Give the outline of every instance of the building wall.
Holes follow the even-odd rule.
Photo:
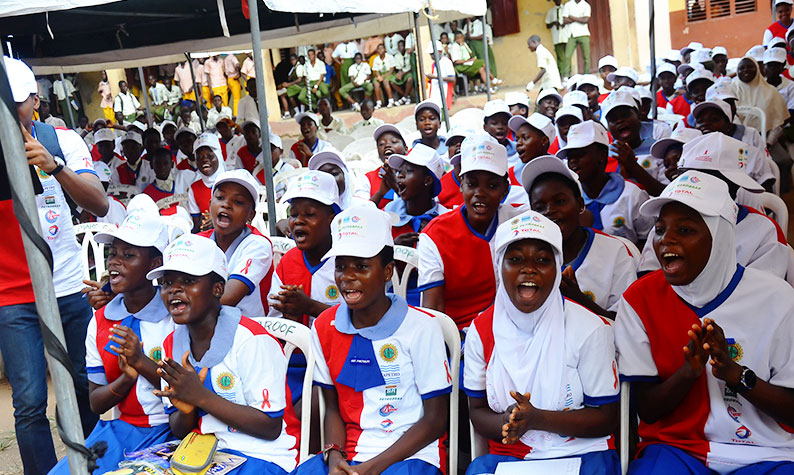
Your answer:
[[[545,0],[518,0],[518,13],[520,29],[519,33],[494,38],[493,50],[498,69],[499,77],[504,80],[506,85],[516,86],[525,84],[534,78],[538,72],[536,55],[529,50],[526,43],[528,38],[533,34],[538,34],[541,38],[541,42],[553,53],[554,49],[551,39],[551,33],[545,26],[545,16],[548,10],[553,6],[553,2]]]

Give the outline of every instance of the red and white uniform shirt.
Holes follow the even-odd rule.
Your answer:
[[[288,472],[296,467],[300,434],[299,425],[290,401],[291,397],[286,383],[287,361],[280,343],[259,324],[241,314],[238,308],[223,306],[221,310],[209,348],[200,361],[196,361],[190,353],[189,360],[197,368],[209,367],[204,385],[214,393],[232,403],[257,409],[274,418],[283,417],[281,434],[274,440],[267,440],[246,434],[228,425],[213,415],[199,409],[198,431],[203,434],[215,434],[219,450],[228,449],[237,450],[248,456],[272,462]],[[190,339],[187,327],[180,325],[164,341],[165,356],[179,361],[186,351],[190,351]],[[168,398],[163,398],[166,412],[170,413],[176,410]]]
[[[137,335],[143,345],[142,349],[145,356],[156,362],[161,361],[163,354],[163,342],[174,329],[175,325],[164,305],[158,289],[157,293],[145,307],[135,314],[131,314],[127,311],[122,294],[115,296],[107,305],[96,311],[88,326],[86,338],[86,367],[89,381],[99,385],[105,385],[111,383],[121,376],[118,354],[110,350],[110,345],[119,346],[109,339],[113,325],[119,324],[131,328]],[[150,427],[168,423],[168,416],[164,410],[162,399],[152,393],[156,388],[145,377],[139,375],[135,385],[118,405],[121,420],[138,427]]]
[[[196,178],[196,173],[188,170],[184,170],[172,169],[173,180],[170,190],[163,190],[158,185],[157,179],[144,189],[143,193],[149,195],[156,204],[160,207],[160,201],[170,197],[175,196],[178,201],[166,208],[161,208],[160,213],[163,215],[171,215],[176,213],[176,207],[180,203],[185,204],[189,197],[190,188]]]
[[[273,249],[270,240],[249,224],[225,251],[229,272],[228,280],[238,280],[246,284],[249,289],[249,293],[241,299],[235,307],[239,308],[245,315],[254,318],[268,316],[268,307],[267,299],[270,288],[273,270]],[[214,230],[209,230],[198,234],[214,240]]]
[[[752,127],[737,124],[734,133],[732,137],[750,146],[739,158],[740,162],[740,167],[752,178],[758,183],[762,184],[768,180],[776,178],[773,173],[772,162],[764,140],[758,130]]]
[[[346,427],[346,452],[350,461],[365,462],[380,454],[391,446],[424,415],[423,400],[451,393],[452,378],[441,328],[434,317],[418,309],[408,306],[403,298],[391,295],[392,305],[376,326],[356,330],[350,321],[349,311],[344,303],[325,311],[316,319],[312,330],[314,351],[316,356],[315,383],[322,387],[336,389],[340,403],[339,411]],[[439,468],[441,457],[441,445],[437,439],[408,458],[420,459]],[[352,376],[366,371],[353,366],[366,365],[373,378]],[[347,383],[364,389],[359,391]]]
[[[246,146],[246,141],[242,135],[234,135],[229,141],[228,143],[224,142],[222,138],[221,139],[219,135],[219,142],[224,160],[227,162],[227,170],[231,170],[235,168],[229,167],[229,160],[237,151],[239,149]]]
[[[760,270],[738,267],[731,282],[713,301],[700,308],[691,307],[680,298],[666,281],[661,270],[642,277],[626,291],[619,305],[615,326],[615,337],[620,373],[624,379],[638,381],[656,381],[668,379],[686,362],[682,348],[689,340],[686,331],[706,317],[713,319],[723,330],[726,338],[731,338],[736,342],[729,348],[734,361],[753,370],[761,380],[787,388],[794,388],[794,356],[792,340],[794,333],[794,292],[786,282]],[[649,444],[662,443],[676,447],[705,462],[710,469],[724,474],[755,462],[794,459],[794,435],[743,397],[727,388],[725,382],[717,379],[707,367],[674,411],[652,425],[640,421],[639,432],[641,440],[638,451]]]
[[[613,331],[609,321],[596,315],[570,300],[564,301],[565,324],[565,348],[560,348],[566,363],[566,369],[563,377],[564,391],[559,393],[559,406],[564,411],[593,407],[613,403],[619,401],[619,383],[613,343]],[[467,333],[465,345],[464,390],[469,397],[488,398],[489,393],[499,392],[508,394],[517,388],[497,387],[485,377],[488,367],[493,361],[494,336],[493,327],[493,306],[476,318]],[[489,453],[510,456],[522,459],[543,459],[574,456],[609,449],[609,437],[581,438],[545,433],[554,442],[549,449],[544,451],[535,450],[521,441],[510,445],[504,445],[499,441],[489,440]]]
[[[155,180],[155,174],[149,161],[143,157],[139,159],[139,164],[136,170],[130,167],[129,162],[125,161],[121,163],[111,171],[110,184],[116,184],[137,186],[142,191]]]
[[[627,246],[617,238],[589,228],[585,228],[588,237],[584,247],[574,261],[569,264],[575,272],[575,276],[579,287],[582,292],[601,307],[614,312],[622,294],[636,279],[637,270],[633,256]]]
[[[198,177],[190,186],[188,192],[187,209],[191,215],[196,216],[203,214],[209,211],[209,206],[212,196],[212,189],[206,185],[202,179]]]
[[[441,205],[450,210],[463,204],[464,202],[463,196],[460,190],[460,182],[456,179],[453,171],[450,171],[442,176],[440,180],[441,184],[441,191],[437,198]]]
[[[308,263],[303,252],[299,249],[293,247],[280,260],[272,277],[270,294],[277,294],[281,289],[281,285],[302,285],[304,293],[313,300],[332,306],[339,304],[342,300],[334,276],[334,259],[327,259],[314,268]],[[302,317],[302,324],[310,327],[314,318],[307,315],[300,316],[296,315],[293,317]],[[282,313],[270,306],[268,317],[283,317]],[[269,305],[278,301],[274,299],[269,299]]]

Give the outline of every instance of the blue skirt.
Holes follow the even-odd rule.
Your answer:
[[[716,471],[710,469],[700,460],[678,448],[663,444],[653,444],[645,448],[640,456],[629,465],[629,474],[644,475],[656,474],[661,475],[671,474],[690,475],[717,475]],[[781,475],[794,473],[794,462],[786,461],[773,462],[769,461],[750,464],[729,473],[732,475]]]
[[[438,468],[424,461],[417,459],[410,459],[401,462],[397,462],[381,473],[381,475],[440,475],[441,473]],[[296,468],[290,475],[328,475],[330,470],[324,462],[322,453],[317,455],[307,460]],[[359,462],[349,462],[351,466],[359,465]]]
[[[104,456],[97,461],[99,468],[95,473],[99,474],[115,470],[120,462],[125,460],[124,453],[141,450],[147,447],[174,439],[168,423],[150,427],[140,427],[134,426],[121,420],[104,421],[100,420],[86,440],[85,446],[90,448],[93,444],[99,441],[106,441],[108,448]],[[63,457],[49,473],[51,475],[69,475],[70,471],[67,457]]]
[[[247,459],[242,465],[227,473],[230,475],[287,475],[288,472],[279,466],[271,462],[248,456],[243,453],[233,450],[227,449],[223,449],[223,452],[244,457]]]
[[[620,463],[618,454],[613,450],[604,450],[606,451],[593,452],[569,458],[581,458],[582,461],[580,471],[580,475],[620,475]],[[502,462],[514,462],[523,460],[512,456],[490,454],[485,454],[473,460],[466,471],[466,475],[470,475],[491,474],[495,472],[498,464]],[[677,472],[664,472],[668,475]]]

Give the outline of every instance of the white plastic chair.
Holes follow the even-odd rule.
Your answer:
[[[418,254],[416,249],[410,247],[395,245],[394,248],[394,260],[405,263],[405,267],[400,278],[397,272],[393,272],[392,280],[393,290],[396,295],[406,298],[409,279],[411,272],[418,267]]]
[[[620,457],[621,471],[622,475],[626,474],[628,470],[629,460],[629,455],[630,409],[630,383],[624,380],[620,387],[620,415],[619,419],[620,429]]]
[[[170,196],[163,198],[159,200],[155,203],[160,210],[168,208],[174,204],[178,205],[183,206],[187,203],[188,199],[188,193],[182,193],[178,194],[174,194]]]
[[[429,308],[420,308],[420,310],[432,315],[439,321],[450,358],[450,371],[452,379],[452,391],[450,395],[449,426],[449,462],[447,472],[449,474],[457,474],[458,458],[458,430],[459,394],[459,381],[461,350],[461,344],[460,333],[455,322],[450,317],[443,313]]]
[[[299,451],[299,463],[303,463],[309,456],[309,447],[310,433],[312,388],[315,359],[311,346],[311,329],[299,323],[285,318],[262,317],[254,319],[259,323],[273,336],[286,342],[284,346],[284,353],[288,361],[295,348],[299,348],[306,358],[307,369],[303,381],[303,396],[301,400],[301,437]]]
[[[787,267],[786,281],[794,288],[794,248],[791,247],[791,245],[788,245],[789,249],[789,259]]]
[[[628,249],[634,262],[635,268],[639,269],[641,263],[642,257],[641,252],[637,246],[633,242],[626,238],[621,236],[611,236],[621,241]]]
[[[787,239],[788,223],[789,218],[788,213],[788,209],[785,203],[778,195],[769,192],[765,192],[759,195],[764,208],[769,210],[774,213],[774,218],[775,220],[781,228],[784,235]]]
[[[369,131],[368,134],[350,143],[341,151],[346,163],[352,161],[359,160],[368,152],[376,148],[376,143],[372,136],[374,128]]]
[[[269,238],[273,246],[273,250],[274,256],[273,263],[274,267],[278,265],[280,258],[290,250],[296,246],[294,240],[284,237],[277,236],[273,236]]]
[[[126,206],[131,198],[136,195],[141,193],[141,191],[137,186],[131,185],[127,185],[115,184],[108,187],[107,193],[120,201]]]
[[[74,226],[75,235],[83,235],[82,240],[79,240],[82,248],[81,254],[81,258],[83,270],[83,278],[90,281],[92,278],[90,274],[91,268],[91,258],[93,255],[93,261],[96,272],[95,279],[99,280],[106,269],[105,255],[104,252],[105,248],[104,244],[97,243],[94,239],[94,234],[102,232],[107,232],[117,229],[115,225],[108,223],[91,222],[93,223],[82,223]]]
[[[737,115],[743,124],[751,126],[758,129],[763,139],[763,143],[766,143],[767,128],[766,123],[766,116],[763,110],[754,106],[737,106]]]
[[[767,154],[766,159],[768,162],[773,175],[775,179],[773,186],[773,194],[780,196],[780,188],[781,178],[780,169],[776,162]]]

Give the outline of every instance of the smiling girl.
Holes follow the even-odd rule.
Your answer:
[[[198,137],[193,144],[193,148],[196,159],[197,178],[189,188],[187,207],[193,218],[194,224],[194,232],[203,231],[212,227],[209,212],[209,207],[213,186],[218,176],[225,171],[225,163],[223,159],[218,137],[214,133],[205,132]]]
[[[393,154],[405,154],[407,150],[405,140],[397,127],[390,124],[382,124],[376,128],[373,134],[376,143],[379,159],[383,162],[382,166],[365,174],[366,180],[364,188],[369,192],[370,200],[382,209],[395,198],[396,183],[394,170],[387,165],[388,157]]]

